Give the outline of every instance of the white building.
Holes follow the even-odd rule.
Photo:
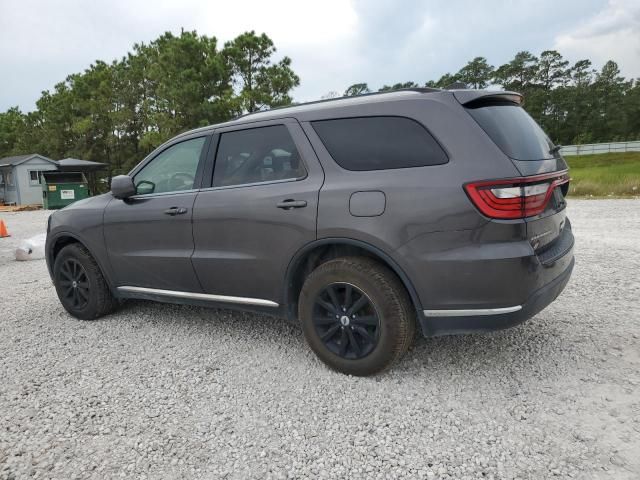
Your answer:
[[[55,171],[80,172],[92,175],[97,171],[105,168],[106,164],[70,158],[56,161],[39,154],[29,154],[16,156],[0,158],[0,204],[33,205],[42,205],[43,201],[42,182],[42,171]],[[95,185],[96,178],[92,176]]]
[[[27,205],[36,204],[42,204],[41,171],[59,170],[57,162],[42,155],[36,154],[31,154],[1,158],[0,161],[0,202],[7,204]]]

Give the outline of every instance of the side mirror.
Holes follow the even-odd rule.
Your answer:
[[[136,194],[136,190],[135,186],[131,177],[127,175],[120,175],[113,178],[111,182],[111,191],[114,197],[118,199],[125,199],[130,197]]]

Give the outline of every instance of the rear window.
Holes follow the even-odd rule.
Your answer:
[[[446,163],[448,159],[445,152],[425,128],[416,121],[402,117],[384,117],[380,116],[326,120],[312,122],[313,127],[334,160],[344,169],[356,171],[382,170],[437,165]]]
[[[494,104],[488,105],[484,104],[476,107],[468,107],[467,110],[480,126],[500,149],[509,157],[516,160],[538,160],[554,158],[552,151],[554,145],[537,123],[527,113],[522,107],[511,104]]]

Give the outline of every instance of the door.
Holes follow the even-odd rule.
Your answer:
[[[302,247],[316,238],[316,226],[318,193],[324,178],[322,169],[298,122],[290,120],[262,122],[217,131],[212,143],[217,145],[212,185],[199,193],[194,206],[194,232],[195,250],[192,258],[194,267],[204,291],[209,294],[237,297],[234,301],[250,304],[261,304],[260,299],[281,304],[287,266],[295,253]]]
[[[104,222],[104,235],[116,284],[120,286],[132,286],[177,291],[202,292],[190,260],[194,247],[192,228],[193,205],[200,185],[202,168],[209,141],[208,136],[199,136],[171,144],[131,173],[136,187],[137,195],[125,200],[113,199],[105,209]]]

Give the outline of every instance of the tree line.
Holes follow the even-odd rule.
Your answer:
[[[485,57],[476,57],[454,74],[447,73],[436,81],[431,80],[421,85],[412,81],[383,86],[377,91],[386,91],[404,88],[426,87],[445,88],[458,82],[475,89],[490,88],[500,88],[521,93],[525,96],[524,108],[539,123],[554,142],[561,145],[633,140],[640,140],[640,79],[628,80],[623,77],[616,62],[610,60],[599,70],[594,69],[591,61],[587,59],[580,60],[572,65],[557,51],[549,50],[541,53],[538,57],[527,51],[518,52],[512,60],[497,67],[490,65]],[[359,95],[372,92],[367,83],[357,83],[347,88],[343,96]]]
[[[267,35],[246,32],[220,47],[216,38],[183,31],[178,35],[166,33],[150,43],[136,44],[127,56],[110,63],[97,61],[83,72],[70,75],[51,90],[42,92],[33,112],[23,113],[16,107],[0,113],[0,157],[28,153],[40,153],[55,159],[71,157],[107,163],[109,177],[127,171],[156,147],[179,132],[228,120],[243,113],[292,104],[291,90],[301,82],[292,68],[290,58],[274,61],[275,45]],[[445,88],[459,81],[472,88],[502,88],[519,92],[525,95],[525,108],[542,126],[555,143],[564,144],[633,140],[640,139],[640,79],[628,80],[621,76],[617,63],[609,61],[598,71],[589,60],[581,60],[571,65],[556,51],[543,51],[538,57],[528,52],[519,52],[507,63],[494,68],[484,57],[474,58],[458,71],[421,84],[412,81],[382,86],[377,91],[417,87]],[[367,83],[357,83],[347,88],[343,96],[359,95],[372,92]],[[328,97],[339,95],[333,91]]]
[[[275,45],[267,35],[246,32],[219,48],[216,37],[201,36],[194,32],[183,31],[178,35],[166,33],[150,43],[136,44],[127,56],[111,63],[97,61],[81,73],[69,75],[66,80],[55,85],[52,91],[44,91],[38,100],[34,112],[23,113],[16,106],[0,114],[0,157],[28,153],[40,153],[55,159],[70,157],[102,162],[108,165],[109,177],[127,171],[156,147],[179,132],[228,120],[242,113],[290,104],[292,88],[299,85],[299,77],[292,71],[290,57],[274,62]]]

